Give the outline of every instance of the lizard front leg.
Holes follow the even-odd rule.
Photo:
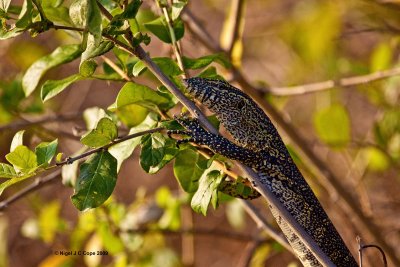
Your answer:
[[[206,130],[202,127],[197,119],[189,118],[185,116],[175,117],[176,121],[184,127],[185,131],[177,130],[179,131],[173,130],[168,132],[168,134],[184,134],[190,137],[186,139],[178,140],[177,145],[188,142],[192,142],[198,145],[204,145],[206,146],[215,153],[220,154],[230,159],[239,161],[250,167],[256,167],[255,163],[260,161],[260,155],[249,149],[244,148],[237,145],[222,136],[211,133]],[[268,158],[263,160],[267,160],[272,164],[276,164],[277,159],[273,157]]]

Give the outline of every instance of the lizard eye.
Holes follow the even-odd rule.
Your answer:
[[[242,109],[245,105],[245,101],[244,100],[240,100],[237,104],[236,106],[238,109]]]

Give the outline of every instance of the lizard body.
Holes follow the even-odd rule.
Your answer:
[[[234,143],[221,136],[210,133],[200,126],[197,120],[185,118],[176,118],[187,130],[180,132],[191,136],[185,141],[191,141],[201,145],[206,145],[214,152],[239,161],[252,168],[258,173],[262,184],[275,194],[278,199],[296,220],[316,242],[333,263],[340,267],[354,267],[358,266],[351,254],[317,199],[290,156],[278,132],[268,117],[258,105],[248,96],[238,89],[223,81],[198,78],[186,79],[189,94],[199,101],[214,113],[233,138]],[[280,217],[279,212],[270,206],[272,213],[283,232],[304,266],[322,266],[285,221]]]

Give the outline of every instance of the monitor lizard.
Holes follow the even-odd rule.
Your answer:
[[[248,95],[224,81],[196,77],[185,80],[189,94],[214,113],[233,139],[233,143],[222,136],[210,133],[201,126],[198,120],[182,116],[174,118],[186,129],[169,132],[190,136],[177,142],[193,142],[199,145],[205,145],[214,152],[231,159],[239,161],[255,170],[261,179],[261,183],[274,193],[279,200],[295,219],[315,241],[336,266],[343,267],[357,267],[358,265],[311,189],[296,166],[278,132],[268,117],[263,111]],[[289,226],[280,216],[278,211],[270,205],[272,213],[287,239],[293,248],[297,256],[304,266],[322,266],[316,258]]]

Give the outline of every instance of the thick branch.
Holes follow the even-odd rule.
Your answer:
[[[4,201],[0,202],[0,211],[1,211],[5,210],[8,206],[29,194],[30,193],[39,189],[47,185],[51,182],[56,180],[60,175],[61,173],[61,169],[59,169],[43,177],[40,177],[36,179],[33,183],[16,193],[12,196]]]

